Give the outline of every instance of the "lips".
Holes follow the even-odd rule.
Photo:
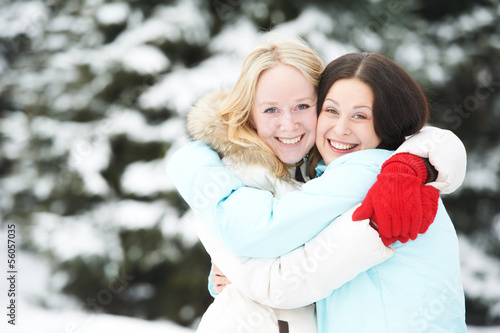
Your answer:
[[[336,141],[328,140],[330,146],[337,150],[344,151],[348,151],[353,149],[359,145],[357,144],[351,144],[338,142]]]
[[[304,135],[301,135],[294,138],[283,138],[277,137],[277,140],[284,144],[288,145],[292,145],[297,143],[303,139]]]

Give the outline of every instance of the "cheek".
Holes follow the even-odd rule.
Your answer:
[[[260,133],[264,132],[264,126],[262,126],[266,123],[257,115],[251,115],[249,119],[250,126],[260,135]]]
[[[365,138],[365,141],[368,149],[372,149],[377,147],[380,143],[381,141],[379,137],[376,134],[373,126],[370,126],[363,131],[363,132],[367,134]]]
[[[265,120],[267,121],[261,121],[256,123],[255,129],[258,135],[262,140],[267,142],[271,138],[275,136],[275,127],[272,120],[268,119]]]
[[[329,129],[333,127],[333,124],[332,119],[329,118],[323,115],[323,113],[318,117],[317,122],[316,130],[317,134],[321,134],[320,133],[324,135]]]
[[[318,122],[317,121],[316,117],[310,122],[309,127],[310,131],[314,134],[316,133],[317,129]]]
[[[315,110],[310,110],[307,112],[305,112],[301,114],[297,114],[295,120],[301,127],[309,131],[315,131],[317,124],[317,118]]]
[[[318,123],[318,118],[315,111],[310,114],[309,113],[307,120],[308,118],[308,127],[314,131],[316,131],[316,130]]]
[[[321,115],[320,118],[318,120],[316,130],[316,143],[318,146],[323,142],[326,131],[325,125],[325,121],[321,119]]]

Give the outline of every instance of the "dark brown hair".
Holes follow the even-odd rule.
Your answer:
[[[317,109],[319,115],[326,97],[331,87],[338,79],[355,78],[370,86],[374,95],[373,109],[375,133],[382,140],[378,148],[393,150],[405,141],[405,137],[416,133],[425,125],[429,116],[429,110],[427,100],[419,85],[408,73],[393,61],[384,55],[376,53],[351,53],[338,58],[330,63],[322,73],[318,89],[318,98]]]

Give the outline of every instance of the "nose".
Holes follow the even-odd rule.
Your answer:
[[[296,130],[298,126],[297,116],[290,112],[285,112],[281,120],[281,129],[286,132],[292,132]]]
[[[333,130],[336,135],[341,136],[349,135],[351,132],[350,128],[349,119],[346,117],[340,117],[335,121],[334,125]]]

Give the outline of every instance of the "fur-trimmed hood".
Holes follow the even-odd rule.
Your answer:
[[[209,93],[204,96],[192,107],[187,116],[187,131],[192,140],[200,140],[208,144],[215,150],[225,158],[230,159],[233,163],[255,165],[263,166],[268,169],[272,169],[272,162],[263,154],[262,149],[254,145],[242,146],[228,140],[228,125],[223,122],[218,112],[220,106],[227,96],[229,91],[220,91]]]

